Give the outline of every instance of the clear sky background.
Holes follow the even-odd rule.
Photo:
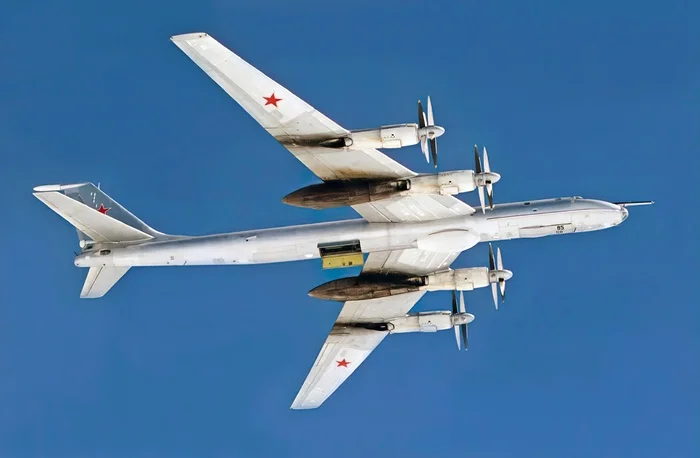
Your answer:
[[[356,456],[591,457],[696,457],[700,455],[700,305],[696,288],[698,269],[700,138],[700,7],[696,1],[430,2],[212,1],[176,2],[4,2],[0,8],[0,183],[2,247],[0,313],[0,457],[352,457]],[[86,271],[73,267],[73,251],[78,249],[74,229],[30,195],[34,185],[91,180],[154,228],[170,233],[205,234],[357,217],[351,208],[320,212],[285,206],[279,199],[316,179],[168,40],[170,35],[196,31],[208,32],[346,128],[415,121],[416,101],[431,94],[438,123],[447,129],[440,143],[441,170],[473,168],[472,144],[487,145],[493,169],[504,176],[494,192],[497,202],[577,195],[612,200],[655,199],[654,207],[634,208],[625,224],[609,231],[500,243],[506,266],[514,271],[506,304],[495,312],[487,290],[467,294],[468,309],[475,314],[468,353],[458,353],[452,332],[391,336],[318,411],[288,410],[339,311],[339,304],[308,298],[307,291],[329,279],[356,273],[358,269],[322,272],[319,261],[257,266],[132,269],[106,297],[92,302],[78,299]],[[417,146],[388,153],[419,173],[432,171]],[[487,246],[480,245],[459,257],[455,267],[487,265]],[[450,293],[432,293],[416,307],[420,310],[448,309]],[[473,194],[461,197],[474,205],[479,199]]]

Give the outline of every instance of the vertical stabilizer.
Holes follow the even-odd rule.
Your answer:
[[[34,188],[34,195],[75,227],[78,231],[78,236],[82,246],[89,241],[116,243],[124,242],[145,241],[164,234],[154,230],[115,201],[92,183],[83,183],[68,185],[47,185]]]

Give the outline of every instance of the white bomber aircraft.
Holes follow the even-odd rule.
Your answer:
[[[285,196],[287,204],[318,209],[349,205],[364,218],[360,219],[194,237],[166,235],[151,228],[91,183],[37,186],[34,195],[78,229],[81,251],[75,258],[75,266],[89,268],[81,298],[100,298],[133,266],[233,265],[321,259],[323,268],[363,266],[359,276],[330,281],[310,291],[312,297],[345,302],[313,366],[291,407],[299,410],[319,407],[360,365],[388,334],[408,332],[429,332],[454,328],[458,346],[467,347],[467,326],[475,317],[465,311],[463,291],[491,286],[496,309],[505,294],[505,283],[513,274],[504,268],[499,248],[495,258],[489,242],[606,229],[622,223],[628,216],[627,207],[653,202],[609,202],[573,197],[493,205],[493,186],[501,177],[490,170],[487,152],[483,150],[483,166],[475,146],[475,169],[418,175],[377,150],[419,144],[427,160],[429,147],[434,165],[437,161],[437,139],[445,130],[434,123],[430,98],[425,115],[419,101],[419,123],[350,131],[343,128],[203,32],[174,36],[170,39],[275,138],[323,181]],[[452,311],[408,313],[427,291],[452,290]],[[449,269],[459,254],[481,242],[489,243],[489,267]],[[480,212],[453,196],[477,189],[480,197]],[[460,291],[459,307],[455,291]]]

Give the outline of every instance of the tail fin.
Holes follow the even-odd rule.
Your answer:
[[[89,182],[69,185],[47,185],[34,187],[34,195],[77,229],[81,248],[83,249],[94,243],[115,243],[147,241],[163,234],[151,228],[107,195],[98,187]],[[99,298],[106,294],[119,279],[128,271],[130,267],[120,267],[102,266],[90,268],[81,293],[80,298]]]
[[[78,235],[83,248],[87,242],[98,242],[117,243],[124,242],[145,241],[163,234],[152,229],[111,198],[92,183],[83,183],[68,185],[49,185],[34,187],[34,196],[44,203],[78,229]]]

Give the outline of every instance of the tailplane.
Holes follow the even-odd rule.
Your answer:
[[[91,267],[89,271],[80,295],[81,298],[98,298],[104,296],[121,278],[131,267],[100,266],[102,267]]]
[[[165,235],[151,228],[103,192],[99,187],[91,183],[81,183],[66,185],[47,185],[34,187],[34,195],[77,229],[81,250],[89,250],[105,244],[117,244],[143,242]],[[100,266],[90,268],[81,293],[80,298],[101,298],[128,271],[129,267]]]

